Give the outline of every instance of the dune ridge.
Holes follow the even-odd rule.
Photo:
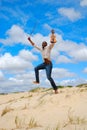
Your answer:
[[[75,87],[69,88],[67,87],[63,88],[59,88],[59,94],[54,94],[53,90],[51,89],[48,90],[48,89],[39,88],[34,90],[34,91],[27,92],[13,93],[4,95],[0,95],[0,130],[87,130],[87,87],[83,86],[81,87]]]

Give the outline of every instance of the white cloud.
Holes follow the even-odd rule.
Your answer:
[[[83,6],[87,6],[87,0],[81,0],[80,5]]]
[[[0,81],[0,93],[7,92],[8,94],[8,92],[23,91],[27,91],[33,88],[37,87],[37,86],[33,84],[33,80],[35,79],[34,71],[29,70],[31,71],[24,73],[21,74],[19,73],[12,77],[13,76],[4,79],[4,81]]]
[[[4,73],[3,75],[2,71],[0,71],[0,81],[3,80],[4,80]]]
[[[78,86],[76,85],[87,83],[87,80],[86,79],[78,78],[76,79],[72,79],[62,80],[60,83],[60,85],[67,86],[69,85],[74,86]]]
[[[38,60],[38,57],[31,52],[32,51],[25,50],[21,50],[19,53],[19,57],[30,62],[31,60],[31,62],[34,61]]]
[[[77,11],[73,8],[59,8],[58,10],[58,14],[59,12],[62,16],[66,16],[69,20],[73,22],[81,18],[81,13]]]
[[[62,36],[58,34],[56,34],[57,40],[57,42],[52,50],[51,56],[53,60],[55,60],[56,63],[73,63],[81,61],[87,61],[87,46],[83,43],[78,43],[68,40],[63,40]],[[37,34],[32,37],[33,40],[36,44],[37,45],[40,47],[41,47],[42,41],[46,40],[49,44],[50,37],[49,39],[50,35],[49,36],[45,36],[44,38],[44,36],[40,34]],[[38,50],[34,49],[35,52],[38,52],[36,51]]]
[[[28,44],[28,39],[27,41],[28,34],[26,34],[22,28],[16,25],[14,25],[10,28],[12,29],[9,29],[6,33],[6,37],[7,35],[6,39],[0,39],[0,42],[6,45],[7,45],[16,44],[14,43],[18,44],[16,43]]]
[[[42,26],[46,29],[51,30],[53,28],[50,26],[46,23]]]
[[[13,77],[11,77],[7,79],[4,80],[4,82],[0,81],[0,93],[7,92],[23,91],[27,91],[33,88],[38,87],[35,83],[35,85],[33,84],[33,80],[35,80],[35,76],[34,71],[29,71],[28,73],[18,74]],[[52,74],[53,79],[54,79],[56,84],[59,85],[65,85],[63,86],[69,85],[73,85],[73,86],[77,85],[81,83],[87,83],[87,80],[81,79],[70,79],[71,78],[77,76],[74,73],[70,72],[66,69],[62,68],[61,70],[61,68],[57,69],[59,68],[54,68]],[[41,87],[45,87],[46,88],[51,87],[50,83],[47,79],[46,77],[46,73],[43,69],[41,72],[40,70],[40,85]],[[59,81],[61,82],[57,83],[61,78],[70,78],[65,80]]]
[[[6,35],[6,39],[0,39],[0,42],[6,45],[19,44],[20,43],[21,44],[32,45],[30,44],[29,43],[28,39],[27,39],[29,35],[26,33],[24,31],[21,27],[17,25],[13,25],[8,31],[7,29]],[[47,36],[43,36],[42,34],[38,33],[34,35],[32,36],[34,37],[31,37],[34,42],[40,46],[41,46],[42,41],[45,41],[45,39],[48,43],[49,41],[49,37]]]
[[[69,40],[63,40],[62,35],[56,34],[57,40],[57,42],[54,47],[52,51],[52,55],[51,53],[52,59],[53,59],[58,63],[72,63],[78,61],[87,61],[87,46],[83,45],[85,44],[80,44],[79,42],[79,44]],[[5,44],[13,44],[18,43],[32,45],[28,42],[27,37],[29,36],[25,33],[23,29],[16,25],[14,25],[5,33],[9,35],[8,36],[6,39],[0,39],[0,41],[1,41]],[[32,40],[40,47],[42,46],[42,42],[45,41],[50,42],[50,34],[47,36],[43,36],[42,34],[38,33],[32,36]],[[33,49],[31,54],[31,52],[27,51],[26,52],[22,50],[19,55],[20,55],[21,59],[24,60],[21,58],[30,59],[28,60],[32,59],[36,60],[38,59],[37,57],[33,57],[33,54],[32,56],[33,51]],[[66,54],[61,54],[61,52],[63,52]],[[37,51],[35,48],[35,52],[37,53]],[[28,56],[29,54],[29,58]]]
[[[85,68],[84,68],[83,72],[86,73],[87,73],[87,67]]]
[[[34,70],[30,70],[29,73],[17,74],[15,78],[21,80],[21,79],[24,80],[30,80],[30,81],[34,78],[35,74],[34,76]]]
[[[57,63],[72,63],[73,61],[67,57],[63,55],[59,55],[57,59],[56,60]]]
[[[33,61],[37,60],[37,56],[33,55],[32,53],[28,51],[23,50],[21,51],[20,51],[18,56],[13,56],[9,53],[5,53],[1,58],[0,56],[0,69],[3,70],[15,73],[24,72],[26,69],[31,70],[33,67],[32,61]]]
[[[75,61],[87,61],[87,47],[85,45],[81,44],[76,46],[78,46],[78,49],[77,47],[74,49],[70,51],[72,52],[68,53],[73,57]]]
[[[72,63],[82,61],[87,61],[87,46],[85,44],[81,43],[79,43],[79,44],[72,41],[68,40],[65,41],[61,38],[55,46],[54,48],[56,52],[55,52],[56,55],[55,55],[54,56],[53,58],[59,63]],[[56,56],[57,55],[58,56],[56,58]],[[59,55],[58,53],[59,51]]]
[[[34,37],[32,37],[33,41],[38,45],[41,46],[43,41],[47,41],[49,44],[50,38],[49,40],[49,36],[43,36],[42,34],[38,33],[32,36]]]
[[[69,77],[75,77],[77,75],[75,73],[71,72],[70,73],[67,69],[61,68],[53,68],[53,75],[54,77],[59,79],[62,78],[69,78],[67,77],[71,78]]]

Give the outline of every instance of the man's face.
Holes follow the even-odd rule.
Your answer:
[[[43,41],[45,42],[42,42],[42,47],[46,47],[47,46],[47,42]]]

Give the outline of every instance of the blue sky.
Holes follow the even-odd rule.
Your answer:
[[[53,66],[52,76],[54,79],[57,85],[72,85],[74,86],[81,83],[87,83],[87,0],[75,0],[77,1],[69,0],[57,0],[59,1],[51,0],[35,0],[37,1],[29,0],[23,0],[25,1],[17,0],[0,0],[0,93],[6,92],[25,91],[29,90],[37,86],[31,83],[35,79],[34,72],[34,67],[41,63],[42,61],[41,53],[31,46],[27,39],[28,36],[31,36],[32,39],[40,48],[41,46],[42,41],[46,40],[49,45],[50,41],[50,33],[51,29],[54,29],[56,33],[57,41],[52,51],[51,58],[52,58]],[[46,78],[45,71],[40,71],[40,87],[44,87],[46,88],[51,87],[49,82]]]

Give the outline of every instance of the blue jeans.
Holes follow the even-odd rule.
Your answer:
[[[57,87],[52,77],[51,78],[52,66],[52,62],[48,64],[44,63],[41,64],[36,67],[35,68],[35,72],[36,82],[39,82],[39,70],[44,69],[46,70],[47,79],[49,80],[54,90],[57,90]]]

